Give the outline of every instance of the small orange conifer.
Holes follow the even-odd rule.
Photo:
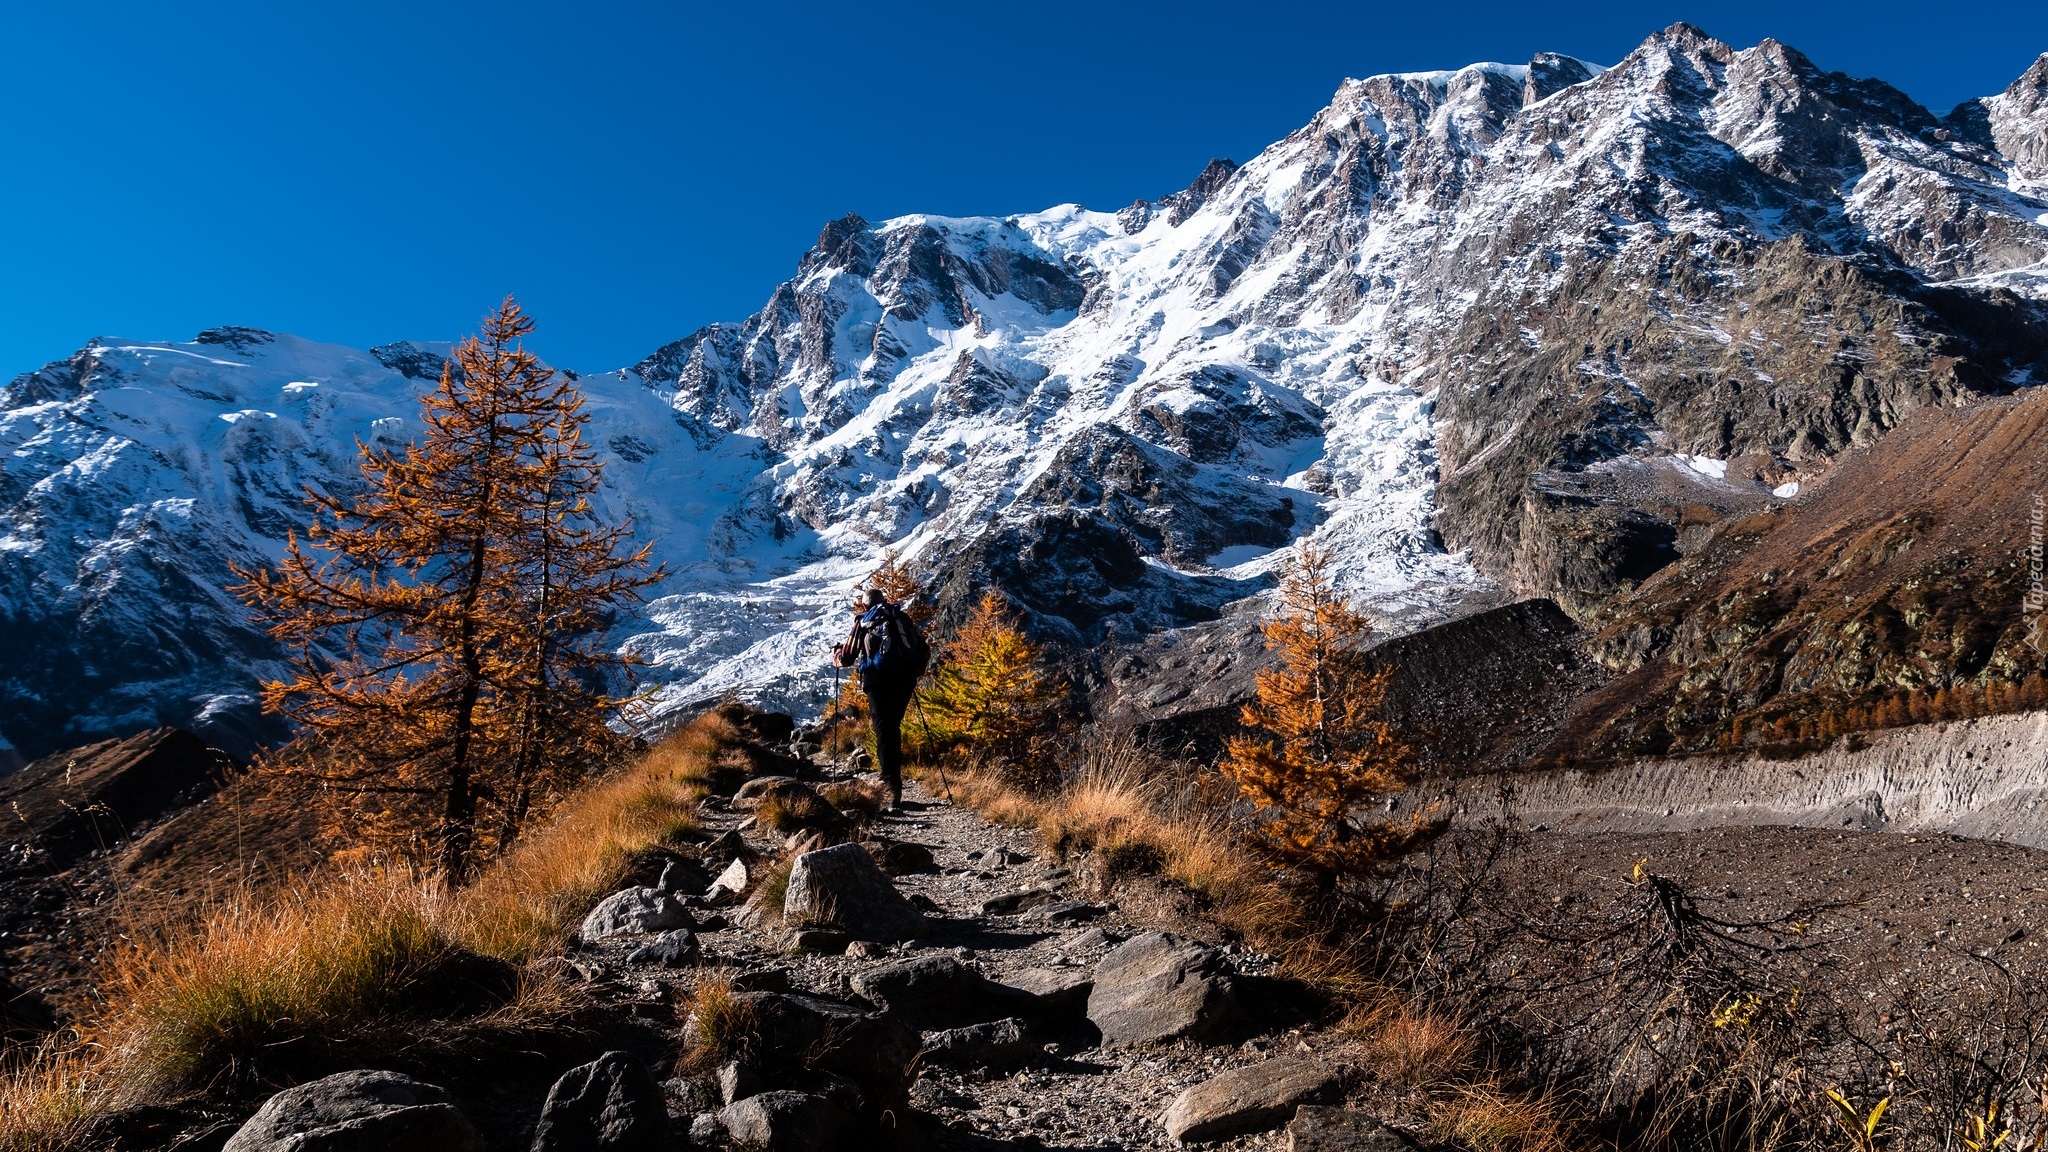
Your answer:
[[[1006,599],[993,589],[985,591],[975,610],[948,647],[928,689],[921,693],[922,722],[931,728],[931,739],[973,763],[994,762],[1018,785],[1035,788],[1051,784],[1051,773],[1034,740],[1048,729],[1053,712],[1065,695],[1065,686],[1046,672],[1039,649],[1018,628]]]
[[[1414,775],[1414,752],[1381,715],[1390,673],[1370,670],[1362,650],[1371,628],[1369,619],[1351,607],[1334,586],[1330,552],[1304,543],[1295,567],[1280,587],[1280,612],[1261,626],[1269,648],[1277,652],[1280,666],[1257,673],[1255,698],[1242,708],[1241,721],[1253,733],[1231,737],[1221,769],[1257,809],[1256,835],[1272,857],[1333,882],[1340,875],[1368,872],[1416,840],[1425,831],[1419,819],[1406,823],[1361,821],[1356,817],[1366,806],[1404,788]]]

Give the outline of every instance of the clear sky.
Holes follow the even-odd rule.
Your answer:
[[[542,323],[533,345],[552,362],[588,371],[625,365],[705,323],[752,313],[832,217],[1024,212],[1071,200],[1106,210],[1183,187],[1213,155],[1242,160],[1308,120],[1346,76],[1525,60],[1544,49],[1611,64],[1652,31],[1683,18],[1740,47],[1775,36],[1829,68],[1887,79],[1936,111],[2003,88],[2048,47],[2048,3],[1711,2],[1322,4],[1283,0],[1130,4],[870,3],[383,3],[101,3],[8,4],[0,39],[0,380],[70,352],[95,335],[184,340],[205,327],[238,323],[354,345],[459,336],[506,291],[516,292]]]

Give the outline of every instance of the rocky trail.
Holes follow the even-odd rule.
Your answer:
[[[705,980],[724,980],[758,998],[814,998],[879,1012],[919,1032],[917,1054],[904,1103],[878,1118],[883,1126],[934,1148],[1167,1148],[1180,1146],[1173,1135],[1225,1137],[1224,1147],[1405,1147],[1398,1143],[1322,1143],[1280,1134],[1300,1103],[1341,1099],[1346,1038],[1309,1028],[1314,1008],[1285,983],[1270,978],[1274,958],[1195,939],[1216,929],[1175,919],[1168,934],[1147,917],[1094,898],[1089,872],[1043,853],[1029,830],[1001,827],[912,784],[902,812],[881,816],[872,832],[895,888],[926,922],[914,939],[882,943],[850,916],[834,927],[796,927],[762,916],[758,902],[708,914],[692,909],[698,963],[677,965],[640,933],[603,939],[569,961],[612,995],[636,1004],[688,1003]],[[671,1111],[700,1145],[754,1140],[776,1148],[810,1146],[778,1140],[784,1127],[805,1127],[794,1107],[785,1117],[732,1096],[751,1087],[773,1097],[772,1075],[729,1061],[703,1081],[670,1081]],[[730,833],[766,857],[774,839],[757,833],[743,798],[727,812],[709,813],[707,831]],[[1228,1073],[1238,1076],[1238,1091],[1178,1104],[1185,1094]],[[861,1111],[859,1092],[812,1077],[827,1101],[838,1087],[844,1111]],[[688,1045],[689,1021],[676,1038]]]
[[[1419,1145],[1345,1102],[1363,1089],[1354,1037],[1334,1028],[1334,1010],[1309,990],[1275,975],[1276,958],[1250,952],[1172,902],[1121,887],[1104,894],[1088,858],[1068,862],[1048,854],[1030,830],[1003,827],[912,783],[900,812],[879,814],[850,841],[818,847],[762,828],[763,803],[790,805],[857,780],[850,768],[806,763],[802,777],[755,777],[733,795],[703,800],[701,844],[636,857],[628,885],[593,906],[566,953],[536,963],[595,1002],[621,1049],[562,1072],[536,1117],[508,1124],[501,1115],[450,1127],[447,1112],[466,1106],[439,1087],[385,1071],[349,1072],[304,1084],[273,1097],[225,1146],[237,1152],[293,1148],[312,1133],[371,1133],[390,1149],[513,1147],[543,1152],[595,1149],[1143,1149],[1183,1147],[1393,1150]],[[775,877],[775,861],[792,859],[786,883]]]

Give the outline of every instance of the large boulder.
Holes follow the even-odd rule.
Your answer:
[[[907,901],[859,844],[843,844],[802,854],[794,861],[785,892],[783,915],[785,921],[808,926],[840,929],[859,939],[883,941],[911,939],[924,934],[928,928],[924,916]]]
[[[1111,951],[1097,965],[1087,1004],[1087,1016],[1101,1032],[1104,1046],[1124,1046],[1182,1038],[1203,1040],[1215,1037],[1234,1024],[1239,995],[1239,980],[1222,954],[1215,949],[1157,932],[1140,935]]]
[[[733,1144],[763,1152],[820,1152],[846,1146],[852,1120],[839,1108],[821,1096],[801,1092],[781,1090],[753,1095],[727,1106],[717,1115]]]
[[[882,1010],[921,1028],[941,1028],[988,1020],[1030,1009],[1036,1003],[1027,993],[988,981],[980,972],[950,954],[935,953],[886,962],[856,973],[849,979],[853,991]]]
[[[919,1033],[895,1018],[821,996],[788,993],[752,992],[734,995],[739,1017],[752,1023],[744,1048],[768,1082],[787,1084],[826,1073],[842,1076],[857,1086],[872,1111],[899,1105],[908,1087],[911,1067],[921,1048]],[[686,1047],[700,1047],[707,1040],[694,1016],[685,1026],[683,1040]]]
[[[1340,1088],[1341,1078],[1336,1069],[1310,1060],[1278,1058],[1223,1073],[1183,1091],[1160,1119],[1169,1137],[1177,1142],[1204,1142],[1273,1129],[1288,1122],[1301,1104],[1330,1098]]]
[[[579,930],[579,936],[585,943],[596,943],[613,936],[636,935],[696,927],[694,921],[676,898],[669,893],[650,887],[631,887],[612,894],[599,902],[585,918]]]
[[[573,1068],[556,1081],[548,1093],[532,1144],[532,1152],[665,1152],[672,1144],[665,1092],[637,1059],[622,1051],[611,1051],[590,1063]]]
[[[467,1119],[453,1105],[446,1090],[394,1072],[362,1070],[336,1074],[290,1088],[273,1096],[226,1142],[223,1152],[448,1152],[481,1152],[481,1140]]]

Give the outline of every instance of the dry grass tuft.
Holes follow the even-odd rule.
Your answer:
[[[84,1143],[88,1123],[110,1105],[94,1063],[87,1052],[78,1048],[62,1048],[48,1042],[33,1052],[13,1058],[0,1072],[0,1152],[68,1152]]]
[[[762,799],[756,809],[755,816],[761,827],[780,835],[786,836],[797,831],[834,829],[843,827],[844,819],[836,808],[810,793],[798,792],[773,792]]]
[[[869,823],[878,816],[885,797],[885,791],[879,783],[868,781],[831,783],[820,790],[820,795],[842,815],[860,823]]]
[[[1476,1152],[1569,1152],[1572,1147],[1560,1110],[1547,1097],[1525,1097],[1505,1092],[1496,1085],[1484,1084],[1465,1087],[1456,1094],[1433,1104],[1428,1128],[1432,1135]]]
[[[1407,1087],[1424,1087],[1447,1082],[1468,1071],[1476,1054],[1476,1040],[1472,1033],[1451,1019],[1390,1001],[1384,1009],[1369,1014],[1360,1024],[1347,1019],[1345,1029],[1362,1035],[1371,1065],[1387,1082]]]
[[[775,919],[780,919],[794,862],[793,858],[780,858],[767,864],[753,893],[748,901],[762,910],[763,914]]]
[[[686,1073],[707,1071],[726,1061],[745,1055],[756,1039],[758,1025],[749,1006],[737,998],[728,980],[722,976],[706,974],[688,1000],[681,1071]]]

